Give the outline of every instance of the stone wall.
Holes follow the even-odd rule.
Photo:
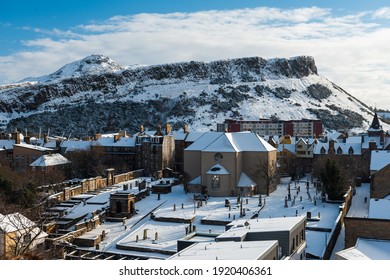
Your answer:
[[[374,174],[373,176],[372,174],[371,188],[370,192],[371,198],[383,198],[390,194],[390,165],[388,165]]]
[[[345,248],[347,248],[355,246],[358,237],[376,239],[383,239],[390,240],[390,220],[380,219],[357,218],[355,217],[344,217],[345,231]]]
[[[85,193],[97,190],[102,189],[108,186],[107,183],[107,178],[101,177],[100,176],[93,178],[85,179],[78,185],[70,187],[66,187],[66,184],[62,184],[64,187],[62,191],[55,194],[51,195],[52,200],[57,202],[65,201],[71,199],[71,197]],[[114,183],[116,184],[140,177],[142,174],[142,170],[137,170],[115,175],[113,179]]]

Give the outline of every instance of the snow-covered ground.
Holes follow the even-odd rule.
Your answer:
[[[151,219],[149,215],[152,211],[156,218],[169,218],[192,219],[191,225],[196,227],[196,233],[205,233],[220,234],[225,231],[225,225],[211,225],[202,223],[202,220],[217,221],[223,221],[227,222],[239,219],[247,220],[258,214],[258,218],[265,218],[301,216],[311,212],[313,220],[307,222],[307,253],[317,256],[322,254],[327,240],[338,216],[340,203],[322,203],[319,192],[315,189],[313,183],[304,178],[299,182],[290,183],[291,200],[287,200],[289,180],[283,180],[278,186],[277,190],[268,196],[262,195],[261,198],[263,206],[259,207],[259,195],[242,198],[242,205],[245,210],[245,216],[240,217],[239,204],[236,197],[210,197],[207,202],[203,201],[201,206],[194,202],[194,195],[190,193],[185,193],[182,185],[172,186],[172,193],[158,195],[153,193],[135,204],[138,214],[122,222],[106,222],[81,237],[94,239],[104,231],[106,236],[99,246],[100,251],[143,256],[158,259],[165,259],[170,256],[162,254],[158,251],[176,252],[177,248],[177,240],[184,238],[189,227],[189,223],[160,222]],[[107,206],[109,194],[123,189],[124,184],[134,183],[135,180],[118,184],[107,190],[102,192],[87,200],[86,204],[81,203],[76,205],[69,213],[69,217],[77,217],[97,209]],[[148,251],[156,250],[156,252],[145,252],[133,251],[134,248],[142,248]],[[230,203],[230,207],[224,206],[227,198]],[[137,193],[139,189],[132,187],[131,191]],[[94,204],[88,204],[92,199]],[[148,234],[144,240],[144,233]],[[318,231],[319,228],[326,231]]]

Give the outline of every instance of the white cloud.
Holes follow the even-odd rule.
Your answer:
[[[41,38],[26,42],[26,47],[29,51],[16,53],[7,57],[0,57],[0,79],[7,81],[18,80],[28,76],[36,76],[51,73],[65,64],[94,53],[102,54],[108,56],[121,65],[140,64],[155,64],[193,60],[214,60],[239,57],[260,56],[265,58],[280,57],[289,57],[299,55],[311,55],[315,57],[320,74],[324,75],[358,98],[370,105],[378,101],[378,107],[390,109],[390,98],[386,94],[390,89],[390,82],[387,77],[384,65],[390,58],[390,54],[387,49],[389,45],[390,29],[372,20],[376,17],[385,18],[390,9],[386,8],[372,12],[334,16],[331,10],[312,7],[308,8],[286,10],[274,8],[262,8],[225,11],[211,11],[191,13],[151,14],[141,14],[130,16],[116,16],[105,21],[79,26],[63,31],[55,29],[48,31],[39,30]]]

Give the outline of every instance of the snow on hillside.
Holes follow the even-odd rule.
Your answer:
[[[81,77],[87,75],[97,75],[109,72],[115,72],[120,71],[126,69],[121,66],[117,64],[109,58],[102,55],[91,55],[85,58],[65,65],[58,70],[51,74],[38,77],[31,77],[23,79],[20,83],[30,82],[49,83],[53,82],[57,82],[63,79],[70,78],[76,78]]]
[[[154,128],[158,124],[170,123],[177,129],[188,123],[192,131],[216,130],[216,124],[228,118],[239,118],[251,120],[262,118],[278,118],[284,120],[308,118],[313,119],[322,119],[326,127],[332,129],[367,129],[372,119],[373,113],[367,106],[324,77],[318,74],[313,58],[304,56],[287,59],[274,59],[266,60],[259,57],[245,58],[207,62],[188,62],[149,66],[136,65],[122,68],[110,59],[102,56],[93,55],[84,59],[66,65],[54,73],[40,78],[34,82],[4,86],[0,86],[0,126],[9,129],[29,127],[30,131],[48,124],[53,132],[58,128],[75,132],[90,133],[94,131],[108,132],[112,129],[124,129],[132,133],[141,124]],[[384,123],[384,129],[390,129]]]

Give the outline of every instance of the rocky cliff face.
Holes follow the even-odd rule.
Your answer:
[[[0,86],[0,121],[6,130],[25,129],[31,131],[50,128],[51,132],[56,134],[71,133],[78,136],[100,132],[108,132],[124,129],[132,133],[142,124],[153,129],[157,124],[172,123],[174,130],[182,127],[185,123],[189,124],[192,130],[205,130],[216,129],[216,123],[221,122],[226,118],[236,118],[253,119],[275,117],[282,119],[324,118],[327,128],[366,127],[372,117],[372,113],[367,107],[340,88],[318,74],[314,59],[308,56],[303,56],[286,59],[272,59],[268,60],[258,57],[242,58],[209,62],[188,62],[149,66],[123,68],[104,56],[95,55],[67,65],[52,74],[13,85]]]

